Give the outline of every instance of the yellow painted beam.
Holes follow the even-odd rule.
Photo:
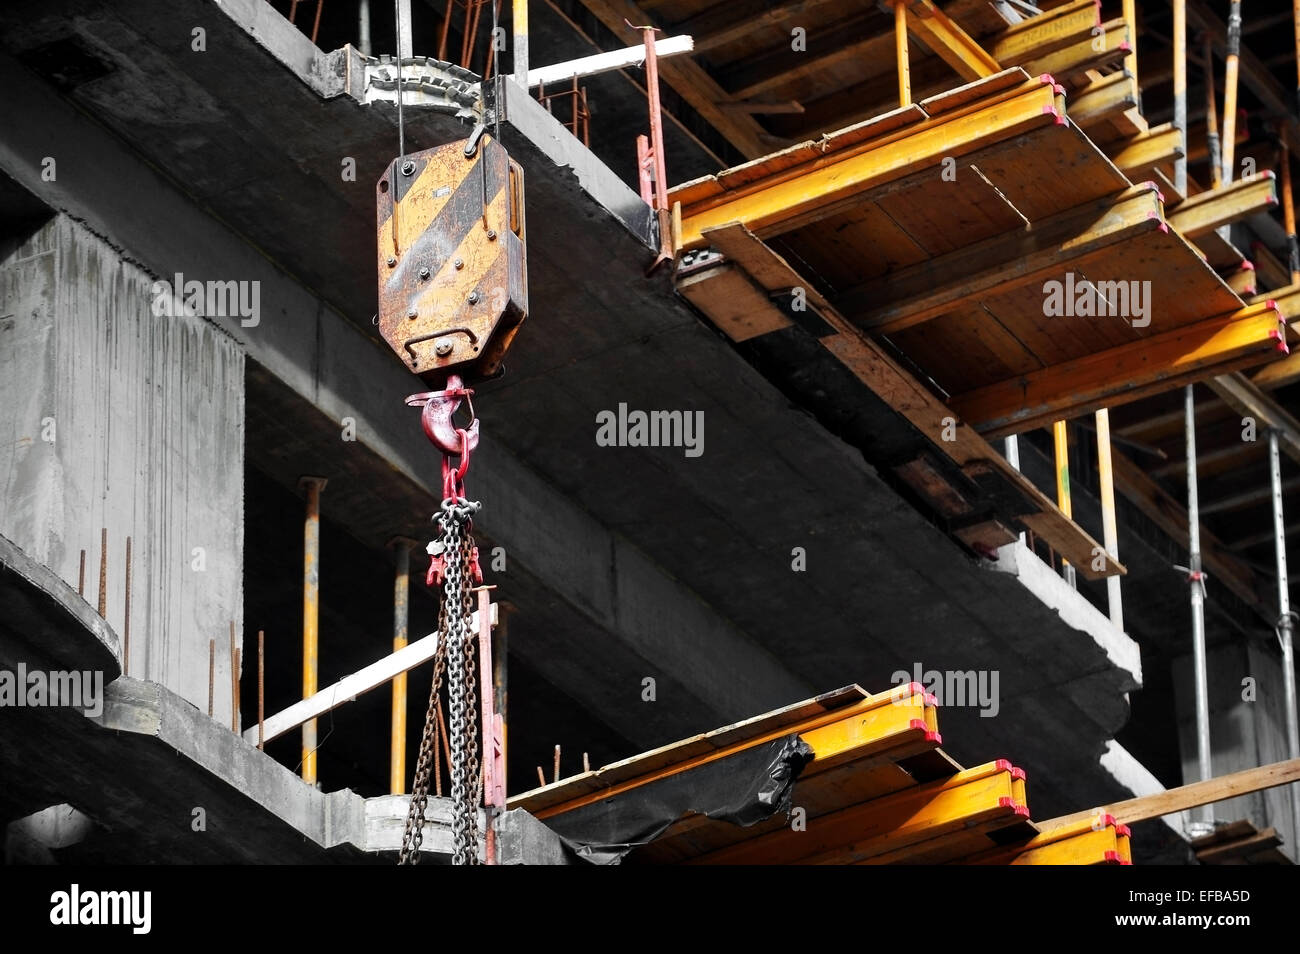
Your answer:
[[[804,770],[805,776],[857,758],[863,758],[918,741],[939,744],[940,739],[933,729],[935,700],[917,684],[909,684],[886,693],[869,696],[862,701],[794,725],[787,725],[736,744],[677,761],[613,785],[599,788],[586,794],[532,811],[537,818],[544,819],[610,798],[653,782],[722,759],[739,752],[793,734],[799,734],[814,750],[814,759]]]
[[[1000,33],[988,44],[989,52],[995,60],[1008,66],[1017,65],[1040,58],[1056,50],[1093,38],[1092,29],[1101,25],[1099,4],[1094,0],[1072,0],[1074,1],[1025,19]]]
[[[1265,171],[1248,179],[1241,179],[1217,189],[1207,190],[1184,200],[1167,217],[1170,224],[1186,238],[1194,238],[1254,214],[1267,211],[1278,204],[1275,175],[1270,171]]]
[[[954,411],[983,434],[993,436],[1017,433],[1049,423],[1057,418],[1075,416],[1103,407],[1120,405],[1214,374],[1219,374],[1267,361],[1282,343],[1285,332],[1280,314],[1271,302],[1246,306],[1232,314],[1209,319],[957,395],[949,401]]]
[[[1062,122],[1063,101],[1052,84],[1035,78],[985,108],[930,118],[884,138],[844,149],[772,174],[748,185],[683,205],[679,251],[702,248],[707,244],[701,233],[704,229],[739,222],[760,236],[773,236],[842,207],[863,191],[940,164],[946,158],[958,157],[1032,130]]]
[[[907,26],[937,55],[965,80],[975,80],[1001,72],[1002,68],[996,59],[958,25],[946,16],[932,0],[907,0]]]
[[[1015,780],[1012,766],[1003,760],[958,773],[946,780],[922,785],[816,818],[805,832],[784,828],[694,859],[691,864],[785,864],[852,863],[1001,817],[1010,823],[1028,814],[1026,806],[1016,801]]]
[[[1097,78],[1071,95],[1067,102],[1068,115],[1071,120],[1085,129],[1114,118],[1138,106],[1140,99],[1138,86],[1131,74],[1121,71]]]
[[[1104,149],[1111,161],[1132,180],[1147,179],[1156,167],[1171,163],[1183,154],[1183,146],[1180,131],[1169,122],[1134,137],[1107,145]]]
[[[1048,74],[1063,79],[1083,73],[1088,70],[1106,67],[1120,62],[1132,51],[1128,28],[1123,18],[1116,18],[1101,25],[1097,34],[1084,37],[1067,46],[1019,65],[1032,75]]]
[[[999,849],[970,858],[963,863],[983,865],[1073,865],[1130,864],[1129,829],[1125,826],[1116,826],[1110,818],[1110,824],[1095,829],[1090,825],[1076,826],[1067,833],[1055,831],[1043,833],[1019,847]]]
[[[978,299],[1000,294],[1077,268],[1125,240],[1165,228],[1159,191],[1147,183],[1117,197],[1108,197],[1019,229],[889,273],[845,291],[834,299],[835,306],[856,325],[877,334],[892,333],[936,317]]]

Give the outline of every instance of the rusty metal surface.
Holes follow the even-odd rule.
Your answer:
[[[483,134],[472,157],[465,157],[466,140],[398,158],[392,162],[377,184],[379,306],[378,323],[381,334],[408,367],[431,380],[440,380],[453,369],[473,380],[494,374],[527,312],[522,170],[490,135]]]

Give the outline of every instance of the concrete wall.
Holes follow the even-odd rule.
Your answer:
[[[129,674],[158,682],[207,711],[209,639],[217,639],[216,718],[229,722],[229,625],[233,619],[237,640],[242,630],[244,357],[235,343],[211,323],[195,317],[155,317],[151,310],[153,278],[72,218],[56,216],[0,262],[0,532],[76,587],[81,549],[87,551],[85,597],[93,606],[97,601],[101,526],[108,529],[107,620],[120,636],[124,628],[126,537],[132,537],[133,567]]]
[[[1287,759],[1282,672],[1278,656],[1257,645],[1241,643],[1210,648],[1207,659],[1211,724],[1212,769],[1215,777]],[[1298,860],[1288,787],[1278,787],[1223,801],[1213,806],[1216,823],[1247,819],[1258,829],[1274,827],[1283,841],[1282,850],[1294,860]],[[1179,742],[1185,784],[1199,780],[1195,732],[1195,703],[1191,654],[1176,659],[1173,670],[1179,726]]]

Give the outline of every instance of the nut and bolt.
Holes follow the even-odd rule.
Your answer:
[[[468,296],[468,301],[470,304],[474,304],[478,302],[480,297],[478,291],[471,291]]]
[[[419,269],[418,275],[421,280],[427,280],[430,276],[431,273],[429,267],[425,266]]]
[[[441,341],[436,344],[435,349],[435,354],[439,357],[445,357],[451,353],[453,349],[453,344],[448,341]]]
[[[497,238],[497,234],[495,230],[489,229],[486,234],[489,241],[493,241]]]
[[[413,308],[408,311],[408,318],[413,320],[418,317],[418,309]]]
[[[402,175],[409,176],[415,171],[415,161],[408,159],[402,163],[401,169]]]
[[[455,269],[459,270],[464,267],[464,263],[462,259],[456,258],[453,263]]]
[[[389,255],[386,260],[386,263],[390,268],[395,266],[397,263],[397,259],[393,256]]]

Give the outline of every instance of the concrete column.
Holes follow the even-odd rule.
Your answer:
[[[87,550],[87,599],[95,600],[101,528],[108,529],[107,622],[119,634],[123,631],[125,539],[133,540],[132,674],[167,686],[201,708],[207,703],[209,638],[223,644],[231,622],[242,632],[243,450],[244,355],[238,345],[200,316],[169,315],[152,278],[67,215],[50,220],[0,262],[0,473],[8,475],[0,515],[0,532],[76,589],[80,549]],[[230,719],[230,700],[219,692],[215,718],[226,725]],[[219,653],[217,685],[230,683],[228,653]]]

